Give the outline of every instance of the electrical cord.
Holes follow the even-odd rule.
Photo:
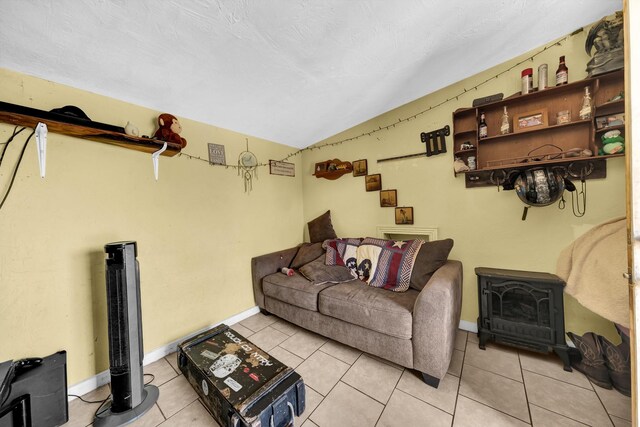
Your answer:
[[[15,126],[12,134],[10,138],[4,143],[0,144],[0,145],[4,145],[4,148],[1,155],[0,156],[0,167],[1,165],[5,154],[10,144],[17,135],[26,129],[25,127],[22,128],[18,131],[17,132],[18,126]]]
[[[17,162],[13,172],[7,189],[3,198],[0,202],[0,210],[1,210],[7,198],[10,193],[17,175],[18,170],[27,147],[30,140],[36,131],[34,129],[27,138],[23,146]],[[15,136],[21,132],[24,128],[17,132],[16,133],[14,128],[14,133],[8,142],[10,142]],[[5,149],[0,157],[0,165],[6,151],[7,146],[5,146]]]
[[[94,401],[90,400],[87,400],[82,397],[78,395],[72,394],[68,394],[68,396],[74,397],[79,399],[83,402],[89,404],[100,404],[95,413],[93,417],[98,417],[105,413],[108,409],[108,407],[104,407],[105,403],[110,400],[110,396],[102,400],[98,400]],[[145,386],[148,385],[155,380],[155,375],[149,373],[145,373],[143,377],[152,377],[148,382],[144,383]]]

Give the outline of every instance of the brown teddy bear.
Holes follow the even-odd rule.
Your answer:
[[[157,139],[178,144],[183,148],[187,145],[187,141],[178,134],[183,130],[177,118],[171,114],[163,113],[158,118],[159,129],[154,133],[154,138]]]

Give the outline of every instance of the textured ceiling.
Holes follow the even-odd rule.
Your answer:
[[[385,1],[381,0],[181,0],[172,1],[134,0],[0,0],[0,66],[162,111],[296,147],[307,146],[378,115],[532,49],[622,8],[622,0],[422,0]]]

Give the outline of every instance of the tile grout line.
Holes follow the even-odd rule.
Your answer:
[[[477,403],[489,408],[497,412],[499,412],[509,417],[519,421],[526,424],[527,425],[531,426],[531,424],[513,415],[507,413],[499,409],[490,406],[484,403],[470,397],[469,396],[461,395],[462,396]]]
[[[405,394],[418,400],[423,403],[424,403],[433,408],[437,410],[453,417],[454,414],[440,408],[431,403],[424,400],[419,397],[415,396],[409,392],[398,388],[397,388],[393,390],[397,390]],[[455,405],[454,407],[454,413],[455,411]],[[456,401],[457,399],[457,394],[456,396]],[[426,385],[429,387],[431,386]]]
[[[463,370],[464,370],[466,355],[466,351],[468,346],[469,340],[469,332],[467,332],[467,340],[465,341],[465,345],[463,353],[462,364],[460,372],[460,378],[459,376],[458,386],[456,391],[456,395],[452,417],[452,423],[451,425],[453,426],[455,422],[455,415],[457,411],[457,404],[459,399],[462,380]],[[454,348],[455,350],[455,346],[454,344]]]
[[[582,386],[560,379],[553,377],[551,377],[542,373],[530,370],[531,369],[522,368],[522,371],[524,371],[542,376],[551,379],[561,382],[565,384],[570,385],[581,388],[588,391],[594,391],[592,387],[589,388]],[[590,385],[592,384],[589,381]],[[584,374],[579,373],[582,375]]]
[[[524,385],[524,381],[519,381],[513,378],[486,369],[482,367],[477,366],[472,363],[469,363],[469,366],[471,366],[476,369],[477,369],[496,375],[501,377]],[[522,377],[522,372],[520,372],[520,373]]]
[[[530,405],[537,407],[544,410],[555,414],[560,416],[571,420],[584,425],[590,425],[575,419],[571,417],[557,412],[552,410],[533,403],[530,403]]]
[[[606,406],[602,400],[600,396],[594,388],[594,392],[600,403],[601,403],[602,407],[607,415],[613,426],[614,425],[615,427],[615,424]],[[596,385],[594,384],[592,384],[592,387]]]
[[[318,394],[322,396],[322,398],[321,400],[316,407],[312,412],[308,414],[307,419],[308,420],[310,420],[313,414],[321,405],[325,399],[331,392],[339,382],[341,382],[342,377],[348,372],[348,368],[347,370],[327,393],[326,395],[321,395],[323,394],[316,390],[315,390]],[[322,345],[317,349],[310,355],[305,359],[303,361],[299,366],[303,363],[320,349],[322,346]],[[360,357],[359,355],[358,359]],[[312,420],[311,420],[312,422],[314,421]]]
[[[462,379],[462,370],[460,380],[458,392],[456,399],[456,407],[457,405],[457,401],[459,396],[463,396],[468,399],[473,401],[486,407],[501,413],[519,421],[526,423],[527,422],[523,420],[505,412],[499,409],[495,408],[477,400],[465,395],[460,394],[460,390]],[[476,367],[477,366],[469,365],[477,369],[479,369],[493,374],[493,372],[484,370],[484,369]],[[465,357],[463,360],[463,371],[464,369],[464,359],[466,359],[466,344],[465,346]],[[512,381],[519,382],[507,377],[502,377],[504,378],[511,379]],[[455,409],[454,411],[454,421],[455,419]],[[523,384],[523,388],[525,383],[520,383]],[[528,400],[527,405],[528,407]],[[528,424],[531,425],[531,423]]]
[[[527,389],[524,377],[522,365],[520,357],[520,351],[517,351],[518,362],[519,364],[520,369],[520,373],[522,380],[523,387],[525,395],[525,400],[527,405],[527,409],[529,417],[529,421],[530,425],[533,425],[533,421],[528,396]]]

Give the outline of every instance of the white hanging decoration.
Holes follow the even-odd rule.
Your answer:
[[[164,142],[163,147],[159,150],[153,153],[152,154],[152,159],[154,171],[155,180],[157,181],[158,180],[159,166],[159,158],[160,154],[164,152],[167,148],[167,142]]]
[[[46,153],[47,137],[48,129],[46,124],[39,122],[36,127],[35,133],[40,174],[41,178],[44,178],[46,173]]]
[[[238,176],[243,175],[244,184],[246,194],[252,190],[252,184],[253,178],[257,178],[257,170],[258,162],[257,158],[254,153],[250,152],[248,148],[248,138],[246,151],[240,153],[238,160]]]

